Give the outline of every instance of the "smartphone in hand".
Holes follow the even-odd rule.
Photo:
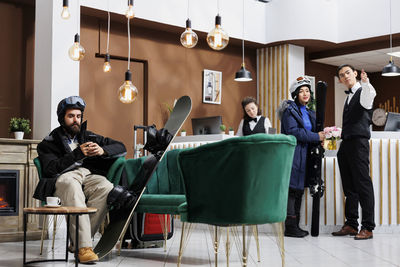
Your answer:
[[[97,143],[96,140],[96,135],[92,134],[88,134],[90,135],[87,135],[87,140],[85,141],[90,141],[96,143]]]

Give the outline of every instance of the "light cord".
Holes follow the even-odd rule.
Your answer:
[[[130,46],[131,48],[130,39],[130,20],[128,17],[127,21],[128,37],[128,71],[130,68],[130,54],[131,50]]]
[[[245,23],[244,25],[245,21],[244,16],[245,15],[244,6],[244,0],[242,0],[242,3],[243,7],[242,5],[243,17],[243,21],[242,36],[242,62],[244,65],[244,33]]]
[[[107,6],[108,20],[108,24],[107,39],[107,47],[106,52],[108,55],[109,49],[109,44],[110,28],[110,17],[109,4],[109,0],[107,2]]]
[[[189,6],[190,0],[188,0],[187,3],[187,16],[189,20]]]
[[[80,7],[79,0],[77,2],[77,34],[79,34],[80,18]],[[80,41],[79,42],[80,44]]]
[[[391,23],[392,25],[392,21],[391,14],[392,16],[391,11],[391,3],[392,1],[391,0],[389,1],[390,5],[389,4],[390,8],[390,12],[389,14],[390,22],[390,51],[392,54],[392,27]]]

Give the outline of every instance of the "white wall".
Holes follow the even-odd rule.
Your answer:
[[[336,10],[337,6],[336,1],[322,0],[304,0],[300,1],[286,0],[279,0],[277,1],[272,1],[266,5],[267,11],[267,19],[265,43],[275,42],[283,40],[302,39],[315,39],[326,40],[335,42],[337,39],[337,26],[336,28],[337,14]]]
[[[263,44],[296,39],[311,39],[324,40],[337,43],[389,34],[389,0],[273,0],[267,4],[252,0],[245,0],[245,39]],[[134,0],[135,15],[140,18],[176,26],[184,27],[187,16],[187,0]],[[205,32],[209,32],[214,26],[215,15],[217,14],[217,0],[190,0],[190,16],[194,30]],[[231,37],[242,38],[242,0],[219,0],[222,19],[222,26]],[[123,14],[126,8],[126,0],[81,0],[81,5],[103,10],[106,10],[108,1],[112,12]],[[400,10],[400,1],[392,0],[392,33],[400,32],[400,19],[396,11]]]
[[[335,75],[334,80],[335,78],[334,86],[335,112],[335,125],[338,127],[342,127],[342,119],[343,111],[345,100],[347,96],[344,92],[347,89],[345,85],[339,82],[339,80]]]
[[[187,16],[187,5],[188,1],[184,0],[134,0],[135,17],[139,18],[171,25],[181,27],[183,33]],[[253,0],[245,0],[245,11],[249,13],[245,15],[245,39],[260,43],[265,43],[266,8],[266,4]],[[196,31],[208,32],[215,27],[215,17],[218,12],[217,0],[189,0],[189,16],[192,22],[192,28]],[[242,0],[219,0],[219,9],[222,20],[222,27],[227,33],[231,37],[242,39]],[[97,9],[106,10],[109,2],[110,11],[114,13],[124,14],[127,6],[127,1],[123,0],[116,1],[114,0],[81,0],[81,5]]]
[[[299,76],[303,76],[305,73],[304,47],[297,46],[293,45],[289,45],[289,69],[288,78],[289,82],[288,86],[288,90],[290,90],[290,87],[293,81],[295,81]],[[291,95],[289,91],[289,97],[291,100]]]
[[[63,20],[60,15],[62,10],[58,1],[36,0],[35,41],[35,58],[34,81],[34,114],[33,118],[34,124],[33,139],[41,139],[49,133],[51,129],[59,126],[56,114],[57,105],[62,98],[72,95],[79,95],[79,62],[72,61],[68,55],[68,50],[74,41],[74,36],[79,29],[79,16],[76,15],[77,11],[77,1],[70,1],[71,17],[69,20]]]

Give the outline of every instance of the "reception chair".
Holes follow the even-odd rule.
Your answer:
[[[188,242],[185,233],[188,223],[201,223],[215,226],[218,233],[217,227],[243,226],[243,245],[245,245],[245,226],[279,222],[282,228],[286,215],[289,181],[296,140],[293,136],[257,134],[243,137],[232,138],[218,142],[208,144],[180,152],[178,156],[178,164],[184,183],[186,198],[186,202],[179,207],[182,224],[182,233],[177,265],[180,266],[183,252],[183,243]],[[246,247],[242,248],[244,267],[247,261]],[[282,264],[284,258],[283,237],[281,248]],[[217,234],[214,241],[218,240]],[[215,260],[217,264],[217,254]]]

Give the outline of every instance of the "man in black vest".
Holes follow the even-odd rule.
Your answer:
[[[342,182],[344,194],[346,198],[345,209],[346,223],[340,230],[331,234],[335,236],[355,235],[355,240],[364,240],[373,238],[373,230],[375,226],[374,219],[374,194],[373,185],[369,173],[369,148],[370,130],[373,102],[376,95],[375,89],[369,82],[367,75],[363,69],[361,73],[361,84],[356,80],[357,72],[351,65],[345,64],[338,67],[337,73],[340,83],[342,83],[349,89],[344,92],[348,95],[345,101],[343,113],[342,142],[339,150],[337,156]],[[358,208],[359,202],[362,210],[361,230],[358,233]]]

